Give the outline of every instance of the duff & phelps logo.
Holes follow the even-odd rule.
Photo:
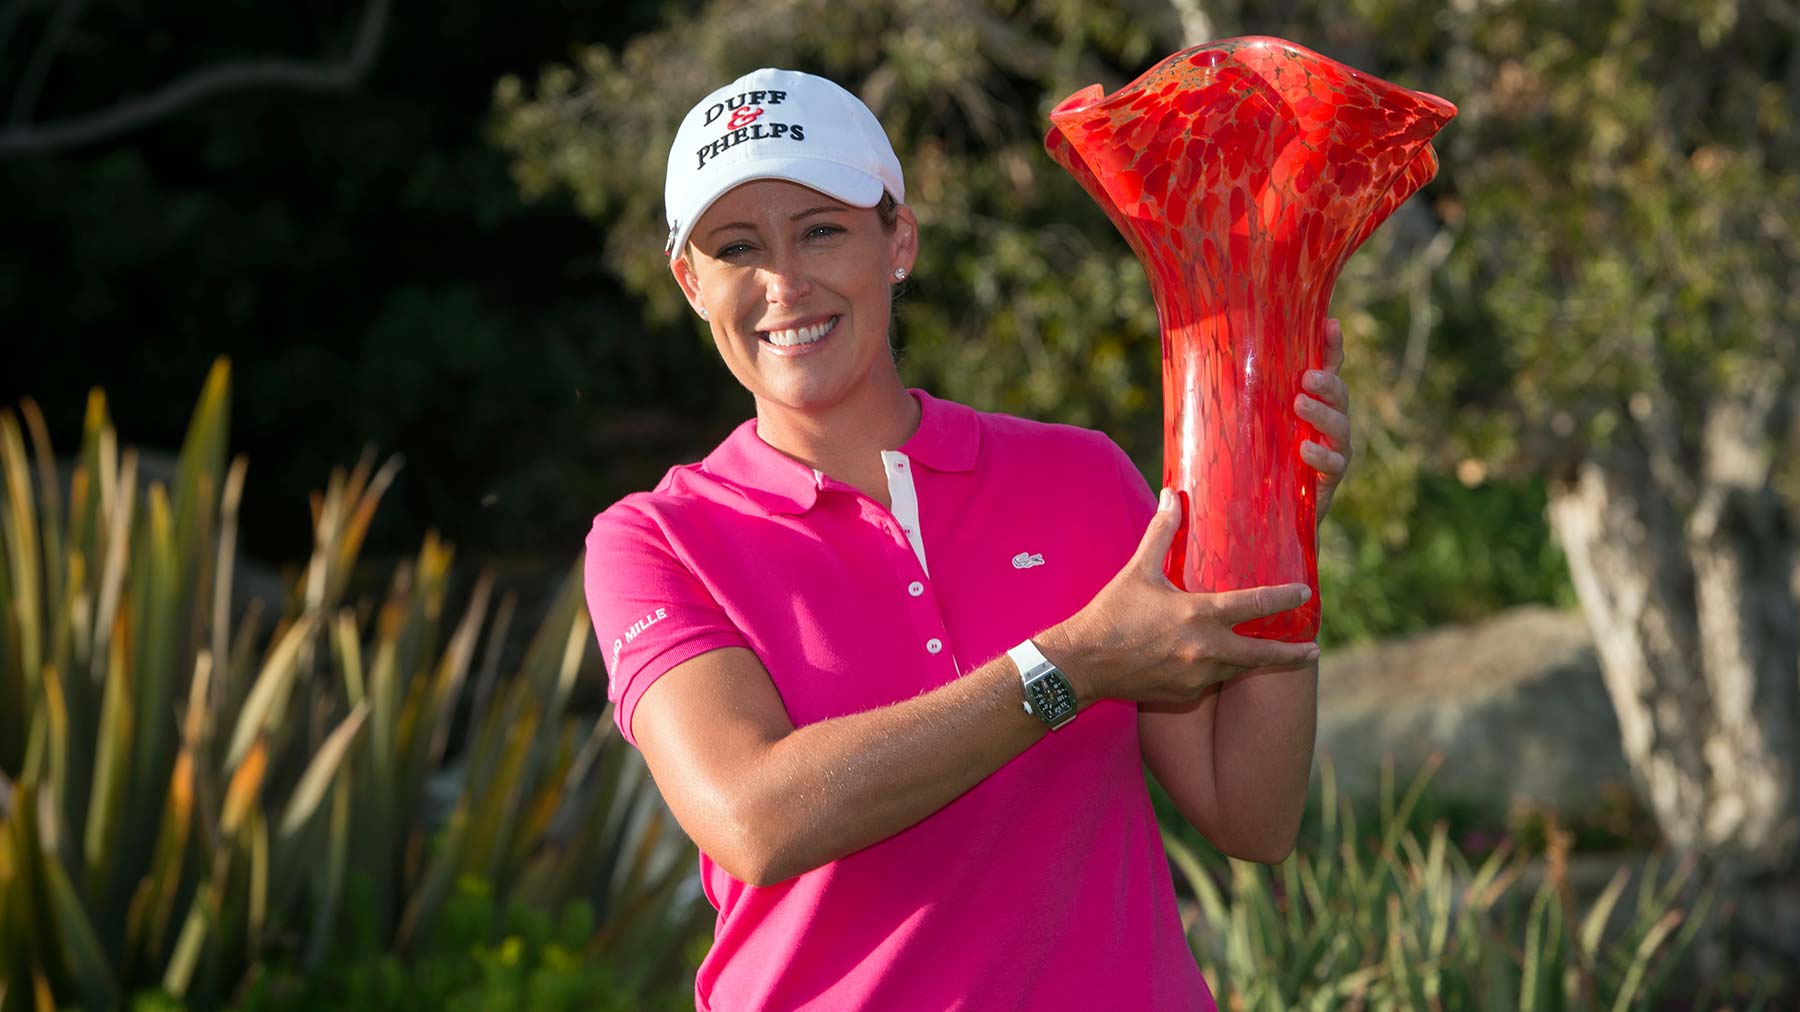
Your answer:
[[[734,146],[752,140],[787,138],[796,141],[805,141],[803,124],[779,122],[759,122],[771,106],[781,105],[787,97],[786,91],[758,89],[737,94],[711,105],[705,110],[704,125],[711,126],[729,112],[724,124],[726,132],[713,141],[696,149],[697,169],[703,168],[708,161]]]

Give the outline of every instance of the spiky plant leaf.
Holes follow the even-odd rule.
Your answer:
[[[367,703],[359,703],[322,744],[293,790],[279,824],[278,833],[283,839],[293,836],[310,818],[332,784],[345,757],[367,718],[368,708]]]
[[[90,1008],[113,1008],[119,1003],[120,989],[109,958],[90,920],[86,909],[63,867],[54,855],[45,855],[41,864],[53,918],[58,930],[58,939],[77,989]]]
[[[303,616],[288,628],[265,662],[238,716],[225,759],[227,769],[236,769],[248,753],[254,740],[266,730],[270,714],[279,699],[287,696],[299,671],[299,651],[310,637],[314,624],[312,616]]]

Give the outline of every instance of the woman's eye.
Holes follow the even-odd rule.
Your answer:
[[[807,237],[828,237],[842,234],[845,230],[840,226],[828,224],[821,224],[809,229],[807,233]]]
[[[749,244],[741,242],[734,242],[720,249],[715,255],[715,259],[728,260],[735,259],[750,249]]]

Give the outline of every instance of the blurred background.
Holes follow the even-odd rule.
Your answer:
[[[0,400],[7,489],[0,646],[0,1008],[144,1007],[691,1007],[691,972],[711,929],[685,844],[604,715],[604,683],[570,574],[593,513],[706,451],[752,411],[667,276],[660,185],[679,116],[716,85],[762,65],[820,72],[863,96],[894,139],[922,230],[922,256],[898,303],[896,343],[905,380],[977,407],[1104,429],[1156,480],[1161,452],[1157,327],[1143,271],[1095,205],[1041,151],[1048,108],[1082,86],[1121,87],[1170,52],[1213,38],[1269,33],[1460,107],[1436,142],[1442,171],[1353,257],[1336,287],[1358,441],[1355,465],[1322,532],[1321,788],[1300,854],[1273,872],[1229,863],[1171,818],[1171,856],[1207,979],[1239,1007],[1800,1007],[1800,541],[1798,4],[1783,0],[1111,0],[747,0],[392,4],[0,0]]]

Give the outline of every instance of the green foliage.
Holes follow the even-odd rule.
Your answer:
[[[646,965],[612,950],[595,950],[596,922],[594,911],[584,900],[568,903],[555,915],[515,900],[501,913],[483,882],[464,879],[444,906],[441,925],[427,945],[407,959],[382,951],[344,951],[311,975],[289,968],[259,969],[234,1007],[241,1012],[296,1012],[324,1008],[358,1012],[476,1012],[499,1009],[556,1010],[610,1012],[677,1012],[692,1009],[691,984],[650,981]],[[188,1006],[164,992],[145,992],[134,999],[134,1012],[184,1012]]]
[[[1473,621],[1508,606],[1533,602],[1571,608],[1575,603],[1565,561],[1544,522],[1546,498],[1542,480],[1505,479],[1470,488],[1451,476],[1427,471],[1418,475],[1410,503],[1395,503],[1389,511],[1325,524],[1320,536],[1321,642],[1336,644],[1422,631],[1444,623]]]
[[[1366,252],[1353,259],[1339,288],[1363,296],[1346,313],[1359,361],[1351,382],[1375,410],[1363,413],[1379,485],[1407,487],[1415,474],[1439,468],[1562,477],[1595,446],[1640,442],[1662,447],[1655,491],[1680,507],[1700,468],[1700,440],[1710,415],[1755,396],[1760,385],[1792,383],[1800,296],[1785,279],[1800,250],[1800,170],[1791,118],[1773,112],[1796,97],[1794,24],[1772,5],[1724,0],[1690,4],[1632,0],[1577,4],[1472,4],[1450,16],[1430,17],[1436,5],[1371,1],[1357,6],[1371,22],[1361,31],[1381,55],[1371,70],[1406,67],[1409,83],[1455,98],[1462,112],[1441,138],[1443,172],[1425,192],[1435,212],[1415,236],[1381,237],[1409,269]],[[1784,461],[1774,474],[1800,504],[1800,476]],[[1768,451],[1786,462],[1777,431]]]
[[[1223,858],[1166,830],[1163,838],[1180,878],[1196,900],[1188,934],[1221,1006],[1253,1012],[1301,1009],[1411,1009],[1480,1010],[1647,1009],[1666,992],[1670,976],[1705,917],[1711,900],[1704,894],[1687,910],[1689,865],[1680,866],[1665,881],[1657,862],[1647,868],[1630,903],[1620,907],[1629,879],[1624,869],[1582,909],[1577,909],[1565,877],[1566,849],[1552,848],[1544,881],[1527,896],[1517,885],[1530,867],[1526,857],[1504,844],[1478,861],[1464,856],[1441,821],[1423,835],[1414,829],[1414,809],[1425,791],[1429,773],[1416,779],[1402,797],[1385,791],[1374,835],[1364,838],[1353,807],[1337,796],[1329,767],[1325,770],[1317,834],[1280,865],[1271,867]]]
[[[204,1007],[234,995],[253,968],[271,961],[312,969],[352,936],[365,952],[405,954],[429,943],[459,879],[491,894],[494,904],[583,902],[605,916],[586,944],[626,953],[648,972],[677,970],[700,923],[694,905],[674,899],[692,852],[674,833],[640,762],[604,717],[588,725],[567,714],[578,666],[591,636],[576,571],[569,574],[517,666],[501,671],[501,648],[516,604],[508,595],[488,625],[492,578],[477,579],[460,617],[450,612],[452,549],[428,534],[417,557],[401,562],[379,600],[357,602],[347,594],[367,532],[397,464],[338,471],[312,503],[314,553],[283,604],[254,601],[238,616],[230,604],[245,461],[225,465],[228,372],[222,362],[210,374],[171,485],[156,480],[140,493],[135,450],[120,450],[99,393],[90,398],[85,438],[64,493],[36,405],[0,413],[0,468],[6,481],[0,528],[0,859],[0,1011],[54,998],[103,1009],[148,983]],[[440,829],[427,801],[427,782],[442,778],[459,714],[469,735],[453,807]],[[503,945],[489,961],[500,987],[520,965]],[[265,605],[275,612],[271,634],[263,634]]]

